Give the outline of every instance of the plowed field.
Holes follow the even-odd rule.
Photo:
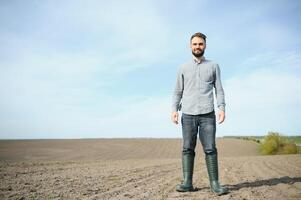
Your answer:
[[[230,188],[230,194],[218,197],[210,192],[208,184],[208,178],[201,146],[198,142],[195,166],[194,185],[198,190],[194,192],[180,193],[175,191],[175,186],[182,181],[181,162],[181,139],[88,139],[86,140],[38,140],[0,141],[0,199],[136,199],[247,199],[277,199],[281,200],[294,199],[301,199],[301,155],[260,156],[257,152],[257,144],[253,142],[235,139],[218,139],[217,144],[219,155],[220,182]]]

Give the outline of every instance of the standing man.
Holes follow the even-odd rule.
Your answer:
[[[190,45],[193,57],[190,61],[182,65],[179,69],[176,80],[176,84],[173,96],[171,120],[178,125],[178,111],[182,109],[182,114],[181,119],[183,140],[182,163],[183,173],[184,179],[183,183],[176,186],[176,190],[180,192],[194,191],[192,182],[194,165],[195,149],[198,133],[206,158],[206,162],[209,179],[210,181],[211,191],[219,195],[228,193],[228,189],[224,187],[220,186],[218,179],[218,164],[217,151],[215,142],[216,126],[216,118],[214,108],[213,88],[215,91],[218,109],[218,122],[221,123],[225,120],[225,106],[224,93],[221,82],[220,75],[220,70],[218,64],[212,61],[205,59],[204,54],[206,47],[206,36],[199,32],[192,35],[190,41]]]

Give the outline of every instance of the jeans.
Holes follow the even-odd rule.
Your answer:
[[[195,150],[197,139],[197,134],[199,134],[199,138],[200,140],[205,154],[214,154],[217,152],[216,147],[215,141],[216,127],[216,119],[215,112],[213,111],[211,112],[206,114],[194,115],[188,115],[183,113],[181,119],[182,126],[183,144],[183,154],[195,154]]]

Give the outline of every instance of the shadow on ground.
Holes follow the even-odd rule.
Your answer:
[[[265,186],[272,186],[283,183],[284,184],[293,184],[297,182],[301,182],[301,177],[292,177],[284,176],[286,177],[268,179],[264,180],[259,180],[252,182],[245,182],[233,185],[225,185],[230,188],[229,189],[233,191],[238,190],[240,190],[241,188],[245,188],[252,187],[250,188]]]

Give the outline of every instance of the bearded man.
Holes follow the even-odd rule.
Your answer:
[[[184,182],[176,186],[176,190],[180,192],[194,191],[193,182],[193,177],[195,150],[198,134],[204,151],[211,191],[218,195],[226,194],[230,191],[219,184],[218,175],[218,159],[215,138],[216,140],[216,117],[214,107],[214,100],[213,93],[215,89],[218,111],[218,122],[221,123],[225,120],[225,107],[224,92],[221,81],[220,74],[220,69],[218,64],[212,61],[205,59],[204,54],[206,47],[206,36],[199,32],[192,35],[190,39],[190,47],[193,55],[191,60],[180,66],[177,74],[175,90],[173,96],[171,120],[178,125],[178,110],[182,112],[181,118],[183,142],[182,159],[182,165]]]

